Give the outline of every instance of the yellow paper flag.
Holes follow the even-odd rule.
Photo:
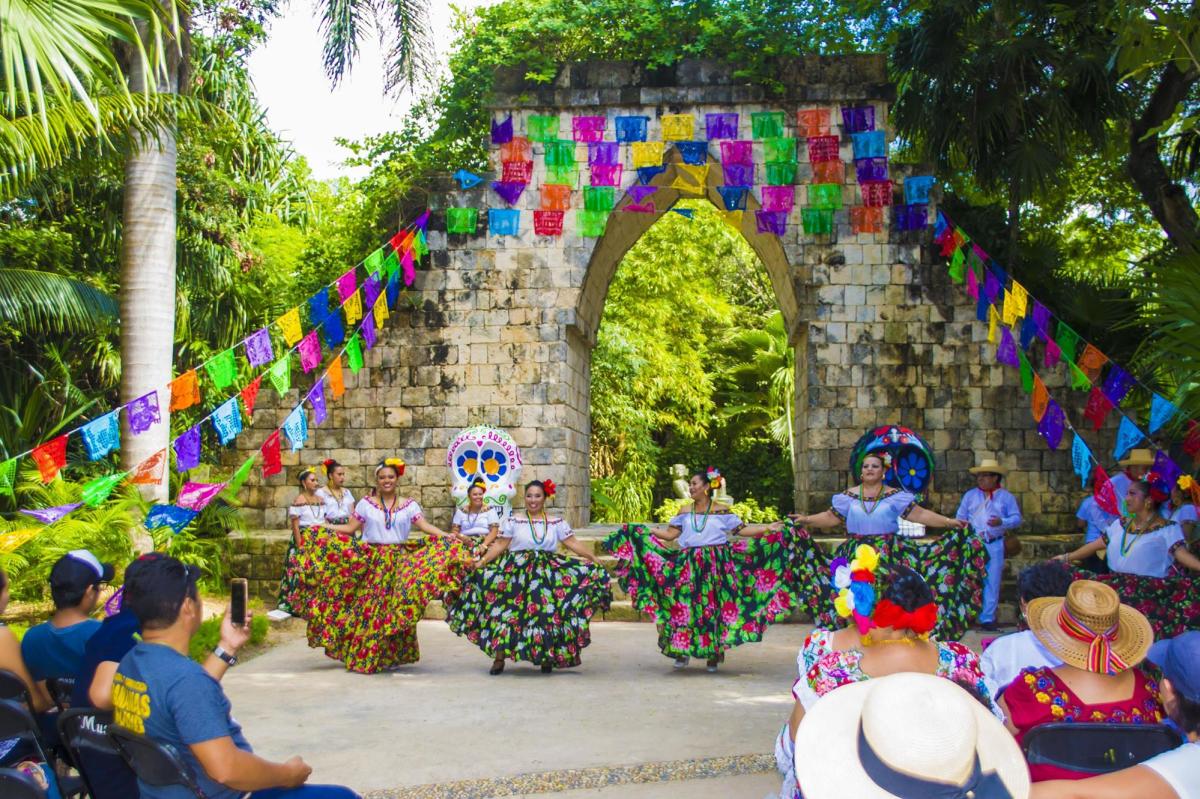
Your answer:
[[[707,174],[709,168],[708,164],[697,165],[677,164],[677,178],[670,184],[671,188],[695,194],[704,194],[706,189]]]
[[[346,299],[343,305],[346,321],[348,326],[353,326],[362,319],[363,315],[362,299],[360,293],[357,289],[351,296]]]
[[[998,314],[994,306],[989,305],[988,322],[988,334],[987,339],[989,343],[995,343],[996,339],[996,335],[998,318]]]
[[[341,362],[341,357],[339,354],[331,363],[327,371],[328,380],[331,390],[332,395],[335,399],[341,397],[345,392],[343,373]]]
[[[1011,297],[1014,305],[1013,314],[1016,319],[1023,318],[1027,312],[1027,302],[1028,296],[1027,292],[1023,286],[1015,281],[1013,281],[1011,292]]]
[[[1011,326],[1015,324],[1018,319],[1016,313],[1016,304],[1012,295],[1008,289],[1004,289],[1003,314],[1002,320],[1004,325]]]
[[[694,118],[692,114],[669,114],[663,116],[661,120],[662,128],[662,137],[664,141],[685,141],[694,139]]]
[[[722,217],[726,223],[730,224],[734,229],[740,231],[743,223],[743,211],[739,210],[731,211],[722,212]]]
[[[8,553],[12,552],[26,542],[37,536],[42,528],[21,528],[0,533],[0,552]]]
[[[387,298],[386,293],[382,293],[376,300],[373,307],[373,312],[376,329],[382,328],[384,322],[389,318],[389,311],[387,305]]]
[[[293,308],[277,319],[276,324],[280,329],[289,347],[295,345],[303,336],[298,308]]]
[[[662,165],[664,153],[664,143],[660,141],[649,141],[645,142],[632,142],[632,156],[634,168],[657,167]]]

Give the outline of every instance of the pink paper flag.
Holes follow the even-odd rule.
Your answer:
[[[411,286],[415,278],[413,251],[410,249],[405,251],[402,257],[401,262],[404,282],[406,286]]]
[[[311,371],[321,363],[321,347],[317,334],[317,330],[312,330],[301,341],[298,348],[299,350],[303,371],[307,373]]]
[[[344,303],[357,289],[356,272],[355,268],[352,268],[337,279],[337,288],[340,299]]]
[[[976,275],[975,270],[968,265],[966,272],[967,293],[972,300],[978,301],[979,293],[979,288],[978,279]]]
[[[174,504],[181,507],[201,512],[228,484],[223,482],[212,484],[189,482],[182,486],[177,496]]]

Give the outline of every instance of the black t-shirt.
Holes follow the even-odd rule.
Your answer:
[[[99,664],[107,661],[118,662],[137,644],[140,637],[140,622],[130,611],[125,610],[105,620],[86,645],[82,669],[77,675],[71,702],[72,707],[81,708],[92,706],[88,692]],[[136,777],[121,758],[84,751],[82,766],[97,795],[94,799],[137,799],[139,792]],[[97,730],[105,725],[97,723]]]

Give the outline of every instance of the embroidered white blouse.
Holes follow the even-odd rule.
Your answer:
[[[1124,519],[1117,519],[1105,531],[1107,562],[1112,571],[1159,578],[1166,577],[1175,562],[1174,555],[1176,549],[1187,544],[1179,524],[1165,521],[1162,525],[1148,532],[1130,535],[1124,528]]]
[[[707,515],[690,511],[676,515],[669,521],[669,526],[682,530],[678,540],[680,548],[692,548],[728,544],[728,535],[745,526],[738,516],[729,510],[711,513]]]
[[[460,508],[455,510],[452,521],[452,525],[457,525],[464,536],[486,536],[492,527],[500,524],[499,515],[496,510],[490,508],[483,510],[477,514],[470,513]]]
[[[315,526],[323,526],[325,519],[325,509],[324,504],[309,504],[293,505],[289,506],[288,512],[289,518],[294,518],[299,520],[299,527],[302,529]]]
[[[560,543],[573,535],[573,531],[563,519],[541,517],[530,520],[513,515],[501,525],[500,536],[513,540],[508,549],[513,552],[529,550],[537,550],[551,552],[555,551]]]
[[[341,523],[349,520],[355,509],[355,501],[353,495],[349,489],[343,488],[341,498],[336,498],[328,487],[324,486],[317,489],[316,496],[323,501],[325,518],[332,522]]]
[[[413,524],[424,517],[422,511],[416,500],[408,499],[385,511],[376,498],[363,497],[356,505],[353,516],[362,522],[362,537],[365,542],[373,544],[400,544],[408,540]]]

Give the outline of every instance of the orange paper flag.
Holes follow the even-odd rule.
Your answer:
[[[333,359],[327,371],[327,374],[332,395],[335,399],[341,397],[345,391],[342,367],[341,362],[341,356],[339,355]]]
[[[1035,420],[1040,423],[1046,412],[1049,400],[1049,396],[1047,388],[1041,378],[1035,372],[1034,377],[1034,389],[1032,395],[1032,412]]]
[[[66,464],[66,450],[68,435],[64,434],[40,445],[32,451],[31,456],[38,467],[42,481],[48,483],[54,480],[60,470]]]
[[[200,391],[196,371],[192,369],[180,375],[169,383],[171,395],[169,410],[173,412],[191,407],[201,402]]]
[[[1078,365],[1083,372],[1087,375],[1091,382],[1095,383],[1099,375],[1101,369],[1108,360],[1107,356],[1098,349],[1089,343],[1080,357],[1079,356]]]
[[[129,479],[129,483],[140,485],[153,485],[161,482],[166,461],[167,449],[160,450],[137,466]]]

